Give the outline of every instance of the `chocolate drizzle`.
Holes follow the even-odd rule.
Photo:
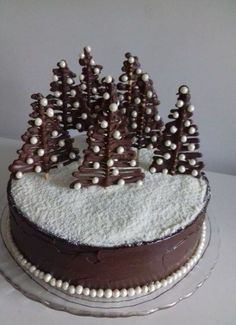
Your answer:
[[[12,164],[9,166],[9,170],[15,178],[21,178],[24,173],[31,172],[43,172],[48,173],[51,168],[55,168],[60,163],[67,164],[78,159],[78,150],[76,150],[72,147],[73,139],[71,139],[67,131],[64,130],[60,125],[58,119],[54,116],[54,112],[51,106],[51,100],[46,98],[40,93],[32,95],[32,98],[36,101],[31,104],[33,111],[30,115],[32,119],[28,122],[30,126],[22,136],[22,139],[25,143],[20,150],[16,151],[19,155],[18,159],[14,160]]]
[[[144,175],[137,166],[136,168],[135,153],[131,148],[132,138],[128,133],[121,113],[118,109],[118,103],[116,85],[112,82],[107,83],[103,82],[103,88],[108,95],[108,99],[103,99],[101,105],[95,124],[88,130],[88,139],[87,137],[88,148],[84,152],[84,160],[78,171],[73,173],[73,176],[78,179],[71,184],[72,189],[73,188],[85,187],[93,185],[99,185],[105,187],[116,184],[122,185],[126,183],[133,183],[143,179]]]
[[[197,126],[193,122],[192,117],[194,108],[190,101],[191,96],[189,92],[189,88],[185,85],[182,85],[177,93],[178,97],[175,109],[171,109],[169,116],[172,121],[167,123],[164,131],[157,148],[154,152],[153,162],[150,167],[151,173],[158,172],[168,173],[172,175],[177,174],[189,174],[195,177],[200,177],[203,173],[204,162],[197,160],[202,157],[202,154],[197,151],[200,142],[198,137],[199,135]]]

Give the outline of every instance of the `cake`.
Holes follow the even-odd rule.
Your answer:
[[[146,294],[178,281],[193,268],[200,258],[204,248],[206,211],[210,196],[209,183],[203,171],[204,163],[200,160],[198,130],[192,119],[194,108],[190,101],[189,87],[185,85],[179,86],[177,103],[169,115],[170,121],[164,124],[158,112],[159,99],[148,74],[141,71],[138,58],[127,52],[118,86],[112,77],[99,78],[103,66],[95,64],[90,47],[86,47],[79,60],[82,67],[79,85],[75,85],[75,74],[71,72],[65,60],[60,61],[57,68],[53,70],[52,95],[33,94],[33,99],[30,126],[22,137],[24,144],[18,152],[19,156],[9,167],[11,175],[8,185],[9,219],[11,239],[14,244],[14,257],[21,267],[33,278],[69,295],[96,298],[115,298]],[[73,139],[69,132],[76,128],[81,134]]]

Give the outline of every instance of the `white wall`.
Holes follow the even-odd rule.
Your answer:
[[[208,170],[236,174],[236,146],[235,142],[236,106],[236,1],[231,0],[161,0],[113,0],[58,0],[52,1],[19,0],[0,0],[0,97],[1,101],[0,136],[19,138],[27,126],[26,122],[30,107],[30,93],[37,92],[47,93],[52,69],[59,59],[66,58],[73,70],[78,73],[77,56],[84,45],[91,45],[97,62],[104,65],[104,74],[119,75],[124,52],[129,51],[139,56],[143,67],[153,78],[161,101],[160,112],[165,120],[169,110],[173,106],[176,99],[175,95],[178,85],[186,83],[191,87],[192,101],[196,107],[195,120],[199,124],[202,144],[201,148]]]

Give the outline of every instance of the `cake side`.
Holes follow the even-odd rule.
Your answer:
[[[149,282],[163,279],[183,265],[194,253],[198,245],[201,235],[201,228],[204,220],[209,197],[209,193],[206,194],[206,198],[204,206],[202,210],[191,224],[174,234],[163,239],[137,245],[116,247],[111,248],[84,246],[86,245],[76,245],[40,230],[37,226],[26,218],[16,206],[10,192],[10,184],[9,186],[8,197],[9,201],[11,230],[13,238],[17,246],[27,259],[38,268],[74,285],[82,285],[89,288],[109,288],[111,289],[133,287],[143,285]]]

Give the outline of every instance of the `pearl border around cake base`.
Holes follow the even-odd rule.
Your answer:
[[[179,302],[191,296],[198,288],[202,286],[211,273],[214,268],[218,258],[219,246],[219,234],[214,220],[210,223],[208,218],[205,223],[206,228],[204,244],[200,243],[201,252],[199,256],[192,262],[192,266],[197,263],[190,273],[183,266],[179,274],[179,278],[169,277],[163,282],[160,288],[154,284],[147,285],[147,293],[141,292],[133,296],[130,287],[130,296],[115,298],[114,292],[112,298],[110,294],[102,298],[93,298],[88,295],[69,295],[59,290],[38,278],[32,278],[33,265],[27,264],[25,271],[16,263],[15,258],[17,258],[18,251],[11,239],[9,228],[8,208],[6,206],[6,198],[1,203],[2,210],[1,227],[2,237],[0,241],[0,271],[11,284],[29,298],[57,310],[62,310],[77,315],[101,317],[126,317],[131,316],[144,315],[174,306]]]

